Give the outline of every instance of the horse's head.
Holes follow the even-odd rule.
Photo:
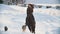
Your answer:
[[[29,9],[30,8],[34,8],[34,5],[32,4],[28,4]]]

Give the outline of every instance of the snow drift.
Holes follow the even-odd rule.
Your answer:
[[[0,34],[33,34],[29,32],[28,27],[27,28],[25,32],[22,32],[22,27],[21,29],[22,25],[24,25],[26,16],[26,11],[27,7],[23,7],[14,5],[8,5],[0,4]],[[60,30],[60,10],[50,8],[50,9],[36,8],[34,8],[34,14],[33,14],[35,18],[36,24],[36,28],[35,31],[36,29],[36,34],[59,34]],[[8,27],[8,31],[5,32],[4,30],[4,26],[7,26]]]

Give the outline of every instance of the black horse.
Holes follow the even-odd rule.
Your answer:
[[[22,26],[22,29],[25,30],[26,28],[27,25],[30,31],[31,32],[35,34],[35,20],[33,15],[33,11],[34,5],[32,4],[28,4],[27,13],[26,21],[25,25]]]

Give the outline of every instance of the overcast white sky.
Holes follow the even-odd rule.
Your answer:
[[[30,3],[41,4],[60,4],[60,0],[26,0],[26,3]]]

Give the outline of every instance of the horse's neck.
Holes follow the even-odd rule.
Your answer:
[[[27,16],[32,16],[34,14],[27,14]]]

